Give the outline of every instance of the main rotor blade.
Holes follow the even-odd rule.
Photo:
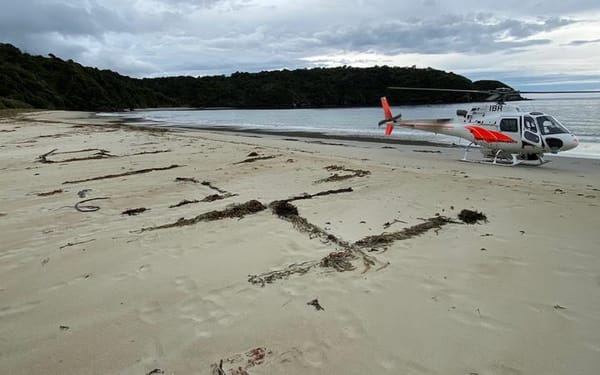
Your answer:
[[[600,93],[600,90],[575,90],[571,91],[518,91],[519,93],[526,94],[541,94],[562,93]]]
[[[388,89],[401,90],[424,91],[432,91],[453,92],[478,93],[484,93],[489,94],[493,93],[493,91],[487,90],[488,91],[477,90],[455,89],[432,88],[423,88],[409,87],[405,87],[391,86],[393,87],[388,87]]]

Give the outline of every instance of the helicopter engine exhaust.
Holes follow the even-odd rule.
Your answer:
[[[466,117],[466,116],[468,112],[468,111],[460,109],[459,109],[457,110],[456,111],[456,115],[462,117]]]

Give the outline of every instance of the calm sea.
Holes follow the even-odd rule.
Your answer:
[[[121,116],[146,120],[156,126],[173,126],[191,128],[216,127],[251,130],[282,131],[297,131],[321,133],[336,135],[369,136],[383,136],[383,128],[378,128],[376,123],[384,117],[381,108],[369,108],[262,110],[221,109],[217,110],[160,110],[138,111],[127,113],[101,113],[100,116]],[[511,102],[525,111],[540,111],[553,115],[578,137],[580,145],[575,149],[560,155],[593,158],[600,158],[600,96],[590,97],[573,97],[568,97]],[[454,117],[457,109],[468,109],[477,104],[471,103],[446,105],[392,106],[394,114],[402,113],[402,119],[425,119]],[[414,130],[396,128],[392,136],[406,140],[422,140],[440,143],[468,144],[465,140]]]

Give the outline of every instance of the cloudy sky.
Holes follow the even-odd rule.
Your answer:
[[[465,75],[471,79],[499,79],[522,90],[567,89],[600,89],[600,0],[594,0],[386,0],[31,0],[0,0],[0,42],[8,42],[31,54],[54,54],[64,59],[72,59],[86,65],[110,69],[134,77],[229,74],[236,71],[254,72],[264,70],[347,65],[363,67],[377,65],[432,67]]]

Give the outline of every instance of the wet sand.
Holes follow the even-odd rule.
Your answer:
[[[150,130],[122,126],[84,113],[56,111],[31,114],[15,119],[0,119],[0,367],[10,374],[161,374],[218,373],[259,374],[402,373],[425,374],[592,374],[600,370],[600,214],[600,160],[553,157],[544,167],[502,167],[460,162],[462,149],[418,144],[385,144],[344,139],[312,139],[303,134],[272,135],[214,131]],[[465,209],[484,214],[488,218],[469,225],[458,216]]]

